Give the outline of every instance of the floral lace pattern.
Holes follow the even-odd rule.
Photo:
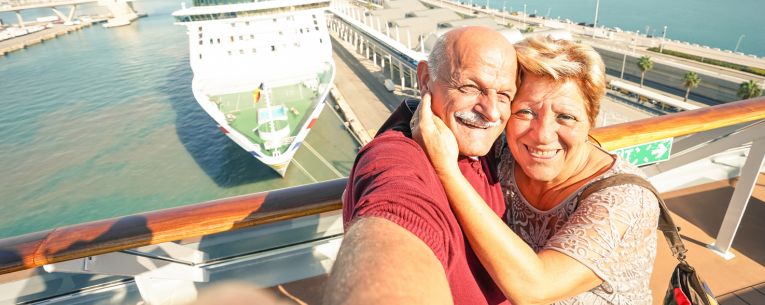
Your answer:
[[[507,219],[511,228],[537,252],[543,249],[551,249],[565,254],[584,264],[603,280],[602,284],[588,291],[554,304],[652,304],[649,282],[656,253],[656,229],[660,212],[657,199],[651,192],[635,185],[625,185],[610,187],[594,193],[576,205],[577,199],[584,187],[579,190],[548,211],[541,211],[530,205],[520,192],[515,182],[514,170],[515,162],[506,146],[502,145],[499,165],[500,180],[507,205]],[[618,173],[631,173],[645,177],[639,169],[618,157],[612,168],[597,178],[593,182]]]

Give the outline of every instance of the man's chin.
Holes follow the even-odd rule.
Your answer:
[[[460,148],[460,155],[464,156],[473,157],[478,157],[486,155],[489,151],[492,146],[493,142],[489,144],[479,143],[474,142],[470,142],[462,143],[457,142]]]
[[[497,134],[485,131],[477,133],[470,133],[459,135],[455,135],[461,155],[466,156],[483,156],[487,154],[493,145],[493,144],[499,136],[499,134]]]

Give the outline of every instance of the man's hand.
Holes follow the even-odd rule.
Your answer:
[[[431,107],[431,97],[430,93],[425,93],[419,106],[415,112],[410,125],[412,128],[412,137],[422,148],[425,151],[437,173],[444,174],[453,171],[460,172],[457,163],[457,158],[459,154],[458,144],[454,135],[441,119],[433,114]]]

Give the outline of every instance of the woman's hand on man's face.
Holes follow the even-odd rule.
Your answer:
[[[431,108],[431,97],[430,93],[426,93],[423,97],[418,109],[414,113],[411,124],[413,139],[421,146],[428,156],[437,173],[442,174],[446,174],[454,170],[459,171],[457,164],[457,159],[459,152],[458,145],[455,137],[451,131],[440,118],[434,115]]]

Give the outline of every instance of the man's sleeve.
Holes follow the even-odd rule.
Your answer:
[[[349,189],[349,203],[350,220],[366,217],[382,217],[404,228],[419,238],[429,247],[444,266],[448,266],[448,261],[451,237],[455,233],[448,214],[450,209],[442,187],[427,158],[416,143],[407,138],[399,139],[381,139],[371,147],[361,152],[357,161]]]

